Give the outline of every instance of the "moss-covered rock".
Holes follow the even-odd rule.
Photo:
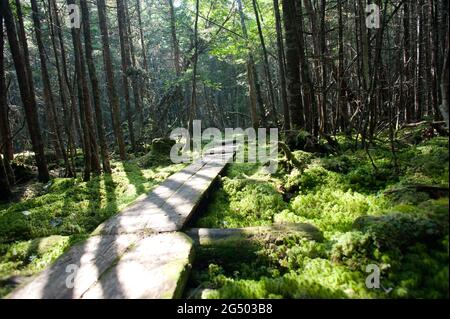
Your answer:
[[[170,155],[171,148],[177,143],[173,140],[168,138],[157,138],[152,141],[152,143],[151,150],[156,153],[163,154],[167,156]]]

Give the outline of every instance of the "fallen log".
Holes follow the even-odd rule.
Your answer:
[[[290,236],[296,236],[310,240],[321,242],[323,239],[323,235],[319,229],[309,224],[303,223],[296,224],[291,223],[287,224],[276,224],[269,226],[264,226],[241,228],[219,229],[195,228],[187,230],[185,233],[193,239],[195,245],[204,246],[208,246],[225,245],[236,242],[274,242]]]
[[[444,197],[449,196],[449,188],[444,186],[440,186],[420,184],[416,184],[414,185],[408,185],[398,188],[388,190],[383,193],[386,195],[390,195],[404,191],[412,191],[425,193],[429,195],[431,199],[436,199]]]

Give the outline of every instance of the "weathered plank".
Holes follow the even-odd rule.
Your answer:
[[[199,162],[190,166],[188,172],[181,172],[177,178],[181,179],[184,178],[184,182],[180,186],[178,180],[168,181],[178,187],[168,187],[167,183],[158,187],[143,200],[131,206],[123,212],[117,215],[98,227],[96,233],[104,234],[145,233],[151,233],[166,232],[180,230],[188,221],[194,212],[202,197],[210,187],[217,175],[223,170],[225,166],[233,157],[233,153],[228,153],[216,155],[206,156]]]
[[[191,239],[182,233],[168,233],[151,236],[141,240],[131,249],[124,254],[117,264],[104,273],[102,277],[88,290],[82,295],[82,299],[159,299],[180,298],[187,280],[192,263],[193,253],[193,244]]]
[[[93,234],[116,234],[135,233],[144,230],[143,225],[147,225],[148,214],[153,213],[163,206],[168,198],[178,191],[188,179],[198,172],[198,171],[207,164],[202,161],[197,161],[180,171],[172,175],[156,188],[149,194],[141,196],[138,200],[118,214],[97,227]]]
[[[185,233],[193,239],[195,244],[203,246],[214,245],[229,244],[236,241],[274,241],[294,235],[311,240],[322,241],[323,237],[321,231],[312,225],[304,223],[295,224],[289,223],[287,224],[276,224],[269,226],[250,227],[244,228],[222,229],[218,229],[196,228],[187,230]]]
[[[193,241],[183,233],[168,233],[182,229],[194,212],[201,199],[228,162],[233,158],[235,147],[223,145],[181,171],[171,176],[148,195],[142,196],[130,206],[98,227],[89,239],[84,242],[74,246],[47,269],[14,291],[8,298],[78,299],[83,298],[180,298],[192,260]]]
[[[94,236],[85,241],[74,246],[51,266],[38,275],[29,282],[20,287],[11,294],[8,298],[17,299],[75,299],[80,298],[87,289],[96,282],[100,275],[119,259],[129,246],[138,241],[139,237],[136,235],[123,235],[121,236]]]

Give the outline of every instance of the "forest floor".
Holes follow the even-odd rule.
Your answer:
[[[363,149],[354,151],[351,145],[341,138],[342,153],[338,155],[321,155],[299,151],[293,153],[304,166],[303,170],[280,166],[277,174],[267,175],[261,165],[248,163],[230,165],[194,227],[205,228],[234,228],[290,222],[311,224],[323,231],[324,239],[321,243],[294,235],[269,241],[243,242],[237,245],[235,241],[225,242],[215,246],[202,246],[197,249],[193,270],[185,294],[185,298],[448,298],[449,266],[448,226],[449,203],[448,194],[449,168],[448,138],[437,137],[414,145],[397,145],[397,168],[387,140],[370,150],[376,169]],[[366,282],[368,265],[378,265],[381,276],[381,286],[377,289],[367,289]]]
[[[14,203],[0,205],[0,297],[4,296],[27,277],[38,273],[55,260],[76,243],[88,237],[91,232],[100,224],[124,208],[141,195],[149,192],[168,177],[185,166],[185,164],[172,164],[169,158],[150,153],[140,158],[124,162],[112,161],[113,171],[111,175],[106,174],[92,179],[88,182],[83,182],[80,178],[76,179],[66,178],[55,178],[46,185],[39,183],[27,183]]]
[[[193,226],[207,228],[233,228],[290,222],[313,224],[323,233],[324,241],[318,242],[294,236],[284,237],[278,240],[255,242],[236,246],[235,242],[218,246],[197,247],[194,265],[185,294],[187,298],[435,298],[448,298],[448,202],[449,166],[448,137],[439,137],[397,145],[396,158],[392,154],[387,140],[370,149],[373,165],[364,149],[353,149],[354,143],[340,136],[341,153],[331,155],[294,151],[295,158],[304,165],[296,169],[281,155],[277,174],[268,175],[259,163],[233,163],[228,166],[206,206],[199,211]],[[113,174],[94,178],[87,183],[77,179],[54,178],[48,185],[32,184],[16,203],[0,205],[0,296],[4,296],[26,277],[39,272],[75,243],[85,238],[100,224],[185,165],[172,165],[168,159],[150,154],[143,157],[125,162],[113,162]],[[365,267],[375,263],[381,270],[381,285],[392,290],[368,289],[365,284],[368,274]]]

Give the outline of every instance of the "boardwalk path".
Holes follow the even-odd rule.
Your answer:
[[[201,199],[211,186],[216,177],[220,174],[228,162],[232,160],[236,150],[235,146],[225,143],[209,151],[210,153],[179,172],[171,176],[149,194],[139,199],[119,214],[100,225],[88,240],[74,246],[51,266],[24,285],[15,290],[9,298],[67,298],[77,299],[88,298],[92,299],[103,298],[176,298],[181,296],[193,258],[193,241],[180,231],[192,216]]]

